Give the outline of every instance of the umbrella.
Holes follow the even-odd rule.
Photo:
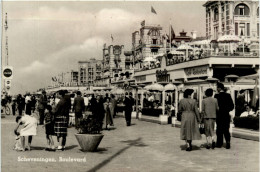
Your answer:
[[[176,89],[176,86],[171,83],[168,84],[164,87],[165,91],[172,91]]]
[[[152,85],[148,85],[144,87],[144,89],[149,90],[150,90],[150,89]]]
[[[235,80],[240,76],[234,75],[228,75],[224,77],[227,79],[230,80]]]
[[[190,46],[185,44],[180,45],[177,49],[177,51],[187,50],[186,51],[186,57],[188,57],[188,52],[189,50],[193,50],[194,49]]]
[[[216,78],[210,77],[211,78],[207,78],[206,81],[211,82],[215,82],[220,81]]]
[[[205,82],[205,80],[199,79],[195,79],[193,80],[188,81],[185,83],[192,83]]]
[[[229,49],[230,49],[230,43],[236,43],[241,41],[241,40],[238,36],[234,35],[224,35],[220,37],[217,41],[220,43],[229,43]],[[228,52],[228,56],[230,52],[230,50]]]
[[[151,86],[150,90],[155,91],[163,91],[164,89],[163,85],[159,84],[160,83],[156,83],[152,85]]]

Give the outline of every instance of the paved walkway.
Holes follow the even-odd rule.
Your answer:
[[[188,152],[185,151],[185,142],[179,139],[180,135],[180,129],[171,127],[170,125],[161,125],[148,122],[140,121],[133,119],[131,127],[126,127],[125,122],[123,118],[118,118],[114,119],[116,129],[108,131],[103,131],[104,137],[98,149],[98,152],[90,153],[81,151],[74,135],[77,131],[73,128],[70,128],[67,140],[67,147],[66,151],[60,152],[47,152],[43,150],[46,144],[44,130],[40,125],[38,128],[38,135],[33,138],[32,147],[32,151],[21,152],[17,152],[12,149],[14,142],[14,136],[13,131],[16,124],[14,116],[7,116],[6,118],[2,118],[1,139],[2,144],[1,148],[2,154],[1,163],[1,170],[10,172],[23,171],[61,171],[65,172],[69,171],[80,172],[93,171],[116,172],[173,172],[228,172],[259,172],[259,142],[236,138],[232,138],[230,151],[224,148],[217,148],[214,150],[208,150],[204,147],[205,135],[202,140],[197,141],[193,141],[194,151]],[[57,162],[25,162],[19,160],[25,160],[25,158],[48,158]],[[59,157],[66,158],[85,158],[86,162],[59,162]],[[42,159],[36,161],[41,161]]]

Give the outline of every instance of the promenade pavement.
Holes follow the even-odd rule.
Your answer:
[[[175,128],[168,125],[163,125],[132,119],[132,126],[126,127],[124,118],[118,117],[114,119],[115,129],[108,131],[103,131],[104,137],[100,144],[97,152],[82,152],[74,135],[77,131],[73,128],[68,129],[67,145],[65,151],[48,152],[43,150],[46,145],[45,132],[43,126],[38,126],[38,134],[33,138],[31,151],[19,152],[13,150],[15,138],[13,131],[16,125],[14,116],[7,116],[1,119],[1,171],[5,172],[30,171],[57,171],[68,172],[66,171],[81,172],[99,171],[104,172],[216,172],[259,172],[259,142],[236,138],[232,138],[230,151],[224,148],[205,149],[205,136],[203,135],[202,140],[197,141],[193,141],[193,146],[194,150],[190,152],[186,152],[185,142],[180,139],[180,128]],[[57,162],[31,162],[24,162],[25,158],[51,158]],[[59,162],[60,158],[66,159],[71,158],[82,158],[82,162]],[[56,137],[55,142],[57,146]]]

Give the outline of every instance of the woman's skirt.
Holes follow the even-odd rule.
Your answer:
[[[199,128],[197,120],[194,112],[190,111],[184,111],[183,113],[182,111],[181,126],[181,131],[180,135],[182,140],[199,140],[201,139],[201,135],[199,131]]]
[[[204,118],[204,122],[205,132],[206,137],[210,136],[214,136],[214,132],[215,122],[216,120],[213,118]]]
[[[55,123],[54,127],[55,133],[58,137],[63,136],[67,136],[67,130],[68,124],[67,117],[63,116],[59,116],[55,118]]]

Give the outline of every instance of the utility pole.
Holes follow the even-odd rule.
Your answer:
[[[6,12],[5,21],[5,26],[4,24],[5,30],[6,42],[5,46],[6,52],[6,66],[8,66],[8,36],[7,32],[8,26],[7,18],[7,14]]]

